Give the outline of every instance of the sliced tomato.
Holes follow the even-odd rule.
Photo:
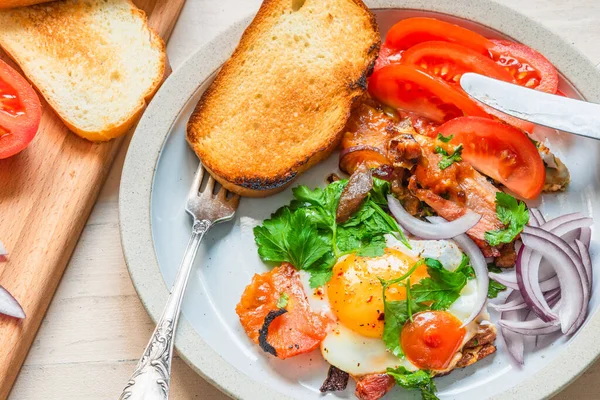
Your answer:
[[[462,158],[471,164],[475,169],[499,182],[518,195],[526,199],[536,198],[541,192],[545,182],[545,170],[543,162],[536,147],[523,132],[507,124],[490,119],[473,117],[456,118],[439,127],[439,132],[445,136],[454,135],[450,143],[454,145],[463,144]]]
[[[287,296],[286,313],[275,318],[268,327],[267,343],[275,349],[277,357],[283,359],[309,352],[317,348],[326,335],[329,318],[312,312],[304,291],[298,272],[288,262],[266,273],[254,276],[251,284],[247,286],[236,309],[241,323],[247,334],[255,343],[259,344],[259,332],[263,326],[266,318],[270,312],[279,310],[277,304],[281,296]]]
[[[489,58],[476,51],[462,45],[439,41],[419,43],[405,51],[402,57],[402,64],[411,65],[443,80],[451,84],[458,85],[462,75],[467,72],[475,72],[493,78],[509,82],[513,82],[512,75]]]
[[[369,93],[377,100],[392,107],[398,108],[405,111],[414,112],[435,122],[442,123],[457,117],[467,115],[486,117],[489,116],[466,95],[449,84],[426,73],[409,66],[394,64],[385,67],[373,73],[368,84]]]
[[[384,41],[380,48],[379,54],[374,67],[374,71],[378,70],[388,65],[392,64],[396,64],[400,62],[404,51],[402,50],[397,51],[389,47]]]
[[[543,55],[531,48],[525,45],[505,40],[492,40],[493,46],[490,51],[493,60],[508,71],[515,79],[517,83],[523,86],[545,92],[552,93],[556,93],[558,86],[558,74],[555,68]]]
[[[488,49],[493,45],[488,39],[468,29],[446,22],[434,18],[416,17],[402,20],[394,25],[388,32],[385,43],[390,48],[394,50],[405,50],[420,43],[430,41],[440,41],[456,43],[472,49],[483,55],[489,55]]]
[[[0,159],[7,158],[18,153],[27,147],[36,135],[41,119],[41,107],[39,99],[30,84],[16,71],[0,59]]]
[[[459,82],[462,75],[467,72],[473,72],[508,82],[515,82],[513,76],[506,70],[489,58],[471,49],[461,45],[440,41],[435,42],[425,42],[414,46],[403,53],[401,64],[411,65],[439,78],[456,87],[462,91]],[[520,129],[528,131],[533,130],[534,124],[513,117],[498,111],[481,103],[477,103],[487,113]]]

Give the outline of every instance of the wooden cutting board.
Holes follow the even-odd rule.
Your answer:
[[[0,284],[7,288],[21,303],[27,316],[24,320],[17,320],[0,315],[0,399],[6,398],[22,365],[87,219],[124,138],[120,138],[107,143],[95,144],[82,139],[70,132],[40,95],[43,113],[38,135],[26,150],[14,157],[0,161],[0,238],[9,252],[8,262],[0,263]],[[150,25],[166,42],[171,33],[185,0],[134,0],[135,4],[147,13]],[[0,49],[0,58],[15,66]]]

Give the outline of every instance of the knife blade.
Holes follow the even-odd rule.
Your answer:
[[[474,73],[465,73],[461,78],[460,82],[461,86],[470,96],[479,101],[506,114],[541,125],[582,136],[600,140],[600,105],[583,101],[572,99],[527,88],[514,84],[498,80]]]

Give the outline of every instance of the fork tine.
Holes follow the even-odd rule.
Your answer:
[[[214,189],[215,184],[215,180],[210,174],[209,176],[206,185],[202,192],[202,197],[208,198],[212,198],[212,196]]]
[[[203,179],[204,173],[204,168],[202,162],[200,162],[197,170],[195,174],[193,182],[190,188],[189,196],[187,197],[192,198],[196,198],[198,195],[201,183]]]
[[[238,207],[240,199],[240,195],[236,194],[234,194],[228,201],[229,205],[235,209]]]
[[[222,202],[226,202],[227,201],[227,197],[228,191],[223,187],[221,187],[219,191],[216,196],[217,196],[217,199]]]

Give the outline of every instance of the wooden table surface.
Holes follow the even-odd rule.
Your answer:
[[[153,328],[153,324],[143,308],[132,286],[123,257],[120,240],[117,208],[121,170],[127,146],[122,149],[83,233],[9,399],[15,400],[116,399],[132,371]],[[500,2],[532,17],[563,36],[596,63],[600,64],[600,0],[501,0]],[[168,46],[170,60],[174,70],[193,51],[250,11],[258,8],[261,0],[188,0]],[[172,399],[225,399],[224,395],[200,378],[180,359],[176,358],[173,365]],[[600,362],[555,398],[560,399],[596,399],[600,397]]]

